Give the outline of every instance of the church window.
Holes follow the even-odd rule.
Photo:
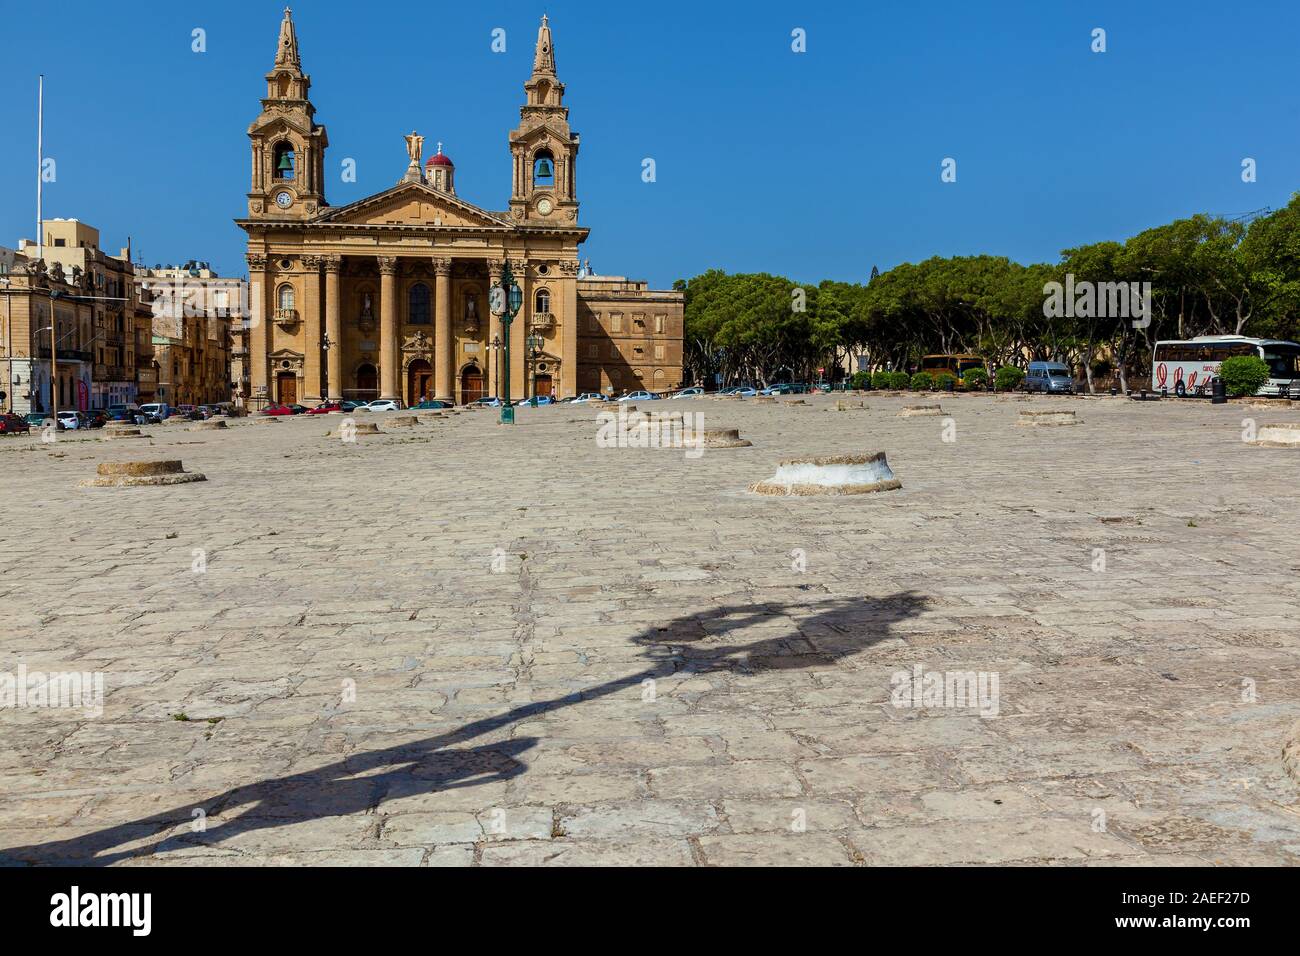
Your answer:
[[[533,165],[533,186],[538,187],[549,187],[554,185],[554,158],[549,150],[541,149],[535,155]]]
[[[548,290],[541,289],[537,291],[535,298],[535,314],[545,314],[550,312],[550,295]]]
[[[417,283],[410,288],[408,299],[408,321],[412,324],[429,324],[431,320],[430,311],[430,294],[428,286],[423,283]]]
[[[278,289],[277,302],[277,308],[284,310],[291,310],[295,308],[295,295],[293,287],[288,285],[283,285]]]
[[[274,147],[273,156],[273,179],[290,181],[295,179],[295,167],[296,155],[292,144],[288,142],[280,142]]]

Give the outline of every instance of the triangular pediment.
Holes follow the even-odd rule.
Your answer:
[[[326,211],[312,222],[324,224],[371,225],[416,225],[462,227],[510,227],[512,223],[496,215],[453,196],[417,182],[403,182],[385,191],[347,205]]]

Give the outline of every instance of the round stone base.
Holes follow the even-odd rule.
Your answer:
[[[141,432],[138,427],[125,427],[121,426],[113,427],[105,427],[102,438],[111,440],[147,438],[151,437]]]
[[[1021,410],[1019,414],[1017,425],[1022,426],[1052,426],[1075,425],[1081,423],[1074,410],[1045,410],[1039,411]]]
[[[1292,423],[1262,424],[1258,429],[1256,439],[1253,444],[1260,447],[1285,448],[1300,448],[1300,423]]]
[[[361,435],[384,434],[379,429],[376,423],[372,422],[357,422],[350,431],[354,435]],[[340,429],[331,431],[326,434],[326,438],[341,438],[345,434],[343,429]]]
[[[935,417],[942,416],[943,412],[940,405],[934,404],[932,405],[912,405],[906,406],[899,412],[898,417]]]
[[[689,447],[712,449],[721,449],[747,447],[752,447],[751,441],[740,438],[738,429],[706,429],[702,432],[696,433],[684,440],[684,444]]]
[[[385,424],[394,427],[411,427],[416,425],[418,421],[417,416],[396,416],[388,418]]]
[[[772,478],[750,485],[749,491],[761,495],[778,496],[851,495],[897,490],[903,487],[888,465],[885,453],[881,451],[865,455],[848,455],[782,460]]]
[[[124,487],[169,485],[202,481],[207,479],[202,473],[183,471],[181,460],[163,460],[157,461],[123,462],[102,462],[97,467],[97,477],[79,482],[80,487]]]

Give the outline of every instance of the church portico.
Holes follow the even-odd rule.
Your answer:
[[[556,77],[549,25],[544,18],[519,126],[509,137],[514,169],[508,211],[492,211],[472,204],[456,193],[456,167],[441,146],[425,161],[422,135],[406,135],[406,165],[393,187],[336,208],[327,204],[320,170],[328,140],[307,96],[311,80],[302,72],[294,23],[286,10],[262,115],[249,127],[254,171],[246,218],[236,221],[248,234],[248,260],[254,313],[249,337],[252,408],[278,401],[292,389],[297,401],[393,399],[408,404],[435,397],[462,403],[502,392],[503,322],[488,309],[489,290],[499,282],[507,261],[524,298],[510,329],[510,393],[517,398],[533,395],[534,383],[558,396],[579,394],[580,341],[592,330],[580,328],[579,247],[590,231],[579,224],[575,190],[578,135],[569,131],[562,85]],[[675,354],[672,382],[680,381],[680,294],[666,292],[668,307],[656,329]],[[301,358],[290,367],[278,365],[275,357],[291,353]]]

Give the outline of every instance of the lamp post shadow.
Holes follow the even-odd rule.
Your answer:
[[[765,671],[829,666],[889,637],[898,623],[919,614],[927,600],[916,592],[904,591],[879,599],[835,599],[797,604],[774,602],[715,608],[704,613],[684,615],[645,629],[631,639],[651,660],[644,670],[573,693],[522,705],[425,739],[349,756],[320,768],[235,787],[211,799],[186,805],[75,837],[0,850],[0,864],[101,865],[197,846],[214,846],[241,834],[307,821],[376,810],[387,800],[514,779],[528,771],[522,757],[539,742],[537,737],[521,737],[467,748],[462,745],[504,728],[642,684],[645,680],[728,672],[744,675]],[[727,637],[778,615],[797,616],[794,631],[746,643],[726,642]],[[206,818],[222,817],[220,824],[197,834],[188,830],[197,810]],[[226,815],[241,808],[244,812],[225,820]],[[126,847],[148,839],[147,846]]]

